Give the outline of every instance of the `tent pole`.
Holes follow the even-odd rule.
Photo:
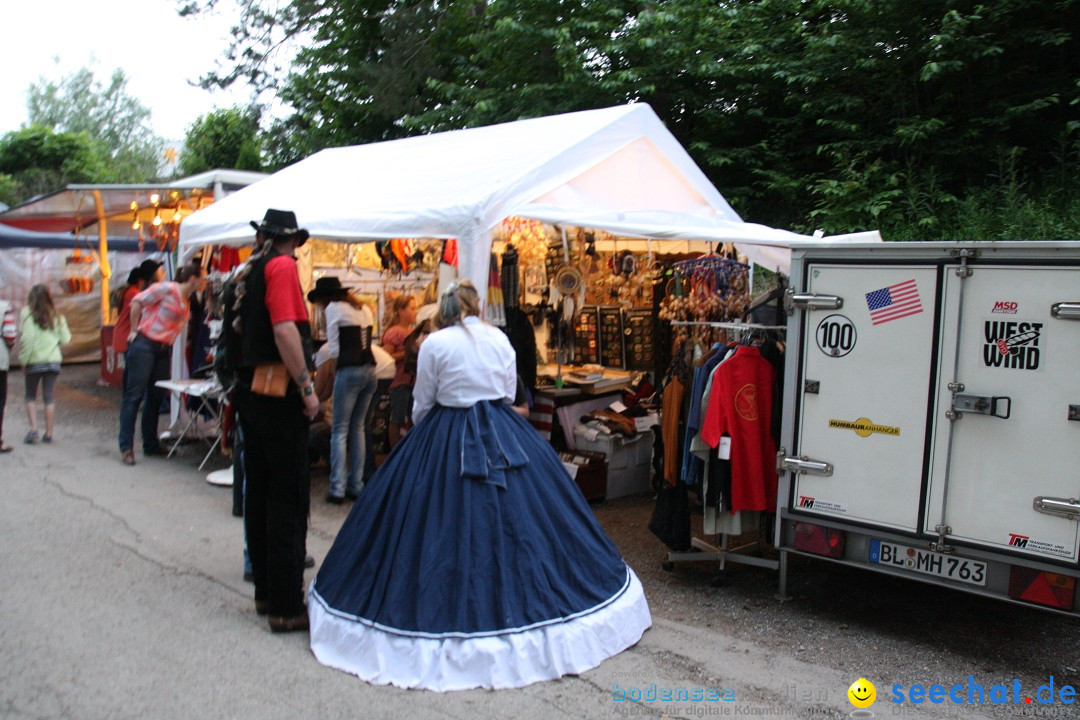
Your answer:
[[[100,190],[94,189],[93,194],[98,223],[99,245],[99,265],[102,277],[101,284],[101,303],[102,323],[103,327],[109,324],[110,316],[109,289],[111,274],[111,268],[108,258],[107,224],[103,205]]]

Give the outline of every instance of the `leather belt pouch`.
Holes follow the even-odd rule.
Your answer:
[[[251,387],[251,391],[256,394],[273,397],[284,397],[290,380],[286,366],[282,363],[268,363],[255,366]]]

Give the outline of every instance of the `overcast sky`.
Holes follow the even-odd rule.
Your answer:
[[[235,7],[231,0],[223,0],[214,14],[193,19],[181,18],[176,14],[176,0],[97,0],[79,2],[70,0],[10,0],[0,4],[0,22],[6,29],[4,41],[0,43],[0,134],[20,128],[27,120],[26,90],[42,76],[55,81],[85,66],[92,68],[96,79],[104,85],[117,67],[123,69],[128,78],[127,92],[152,110],[152,125],[156,134],[174,143],[182,140],[186,129],[197,117],[217,107],[227,107],[247,101],[243,91],[228,93],[204,91],[188,83],[213,68],[227,46],[231,18],[222,13]]]

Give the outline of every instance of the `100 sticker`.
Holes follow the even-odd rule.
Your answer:
[[[818,324],[816,332],[816,341],[819,348],[826,355],[832,357],[842,357],[848,354],[855,347],[857,336],[855,327],[850,319],[842,315],[834,314],[826,317]]]

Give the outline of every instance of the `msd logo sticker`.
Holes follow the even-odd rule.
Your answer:
[[[995,302],[991,312],[999,314],[1016,314],[1018,310],[1018,303],[1010,301],[998,301]]]
[[[1021,548],[1026,548],[1030,537],[1011,533],[1009,535],[1009,546]]]

